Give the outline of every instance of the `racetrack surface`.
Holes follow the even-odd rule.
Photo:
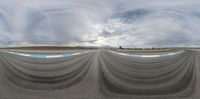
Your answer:
[[[0,99],[200,99],[200,80],[199,76],[200,54],[199,52],[189,50],[176,54],[163,55],[158,57],[129,57],[125,55],[114,53],[112,51],[104,50],[100,50],[81,54],[75,54],[71,56],[64,57],[48,58],[36,58],[18,55],[4,52],[0,52]]]

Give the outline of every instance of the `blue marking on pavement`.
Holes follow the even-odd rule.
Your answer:
[[[148,57],[162,57],[174,55],[179,54],[185,52],[183,49],[182,51],[181,51],[174,53],[163,54],[153,55],[147,55],[133,54],[127,54],[113,51],[110,52],[116,53],[120,55],[122,55],[134,58]]]
[[[46,55],[38,54],[30,54],[32,58],[46,58]]]
[[[3,52],[16,55],[24,56],[34,58],[58,58],[72,56],[84,54],[91,52],[94,52],[92,51],[88,51],[80,52],[70,53],[56,54],[36,54],[24,53],[16,52],[2,51]]]
[[[160,57],[169,56],[169,54],[160,54]]]

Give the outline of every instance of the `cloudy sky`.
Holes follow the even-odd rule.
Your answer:
[[[130,47],[153,47],[196,46],[200,45],[200,0],[128,0],[0,0],[0,46],[15,46],[38,45],[62,45],[79,46],[77,45],[86,46],[113,46],[115,47],[119,46]]]

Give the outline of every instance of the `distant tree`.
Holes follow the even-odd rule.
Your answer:
[[[155,50],[157,48],[153,47],[152,50]]]
[[[119,49],[122,49],[122,46],[119,46]]]

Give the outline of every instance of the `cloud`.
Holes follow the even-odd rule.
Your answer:
[[[178,4],[180,3],[166,4],[161,2],[160,4],[156,4],[149,2],[151,3],[146,3],[149,5],[140,6],[142,5],[130,7],[127,3],[126,6],[121,7],[119,11],[116,13],[110,18],[108,20],[105,28],[106,32],[104,30],[103,34],[107,33],[105,34],[107,35],[101,35],[105,38],[107,38],[105,42],[111,42],[113,46],[114,45],[118,46],[120,45],[128,47],[132,46],[135,47],[149,47],[156,46],[154,47],[176,46],[199,46],[199,40],[200,38],[196,36],[199,35],[199,23],[199,15],[194,13],[198,13],[200,12],[196,9],[199,9],[198,4]]]
[[[200,37],[198,37],[200,30],[200,12],[199,8],[200,2],[196,0],[189,1],[183,0],[170,0],[166,1],[154,0],[124,0],[123,2],[119,0],[104,0],[100,1],[96,0],[89,0],[85,1],[81,0],[75,0],[71,1],[67,0],[61,0],[58,2],[55,0],[8,0],[0,2],[0,46],[5,46],[37,45],[72,45],[95,46],[114,46],[137,47],[155,47],[178,46],[199,46]]]

